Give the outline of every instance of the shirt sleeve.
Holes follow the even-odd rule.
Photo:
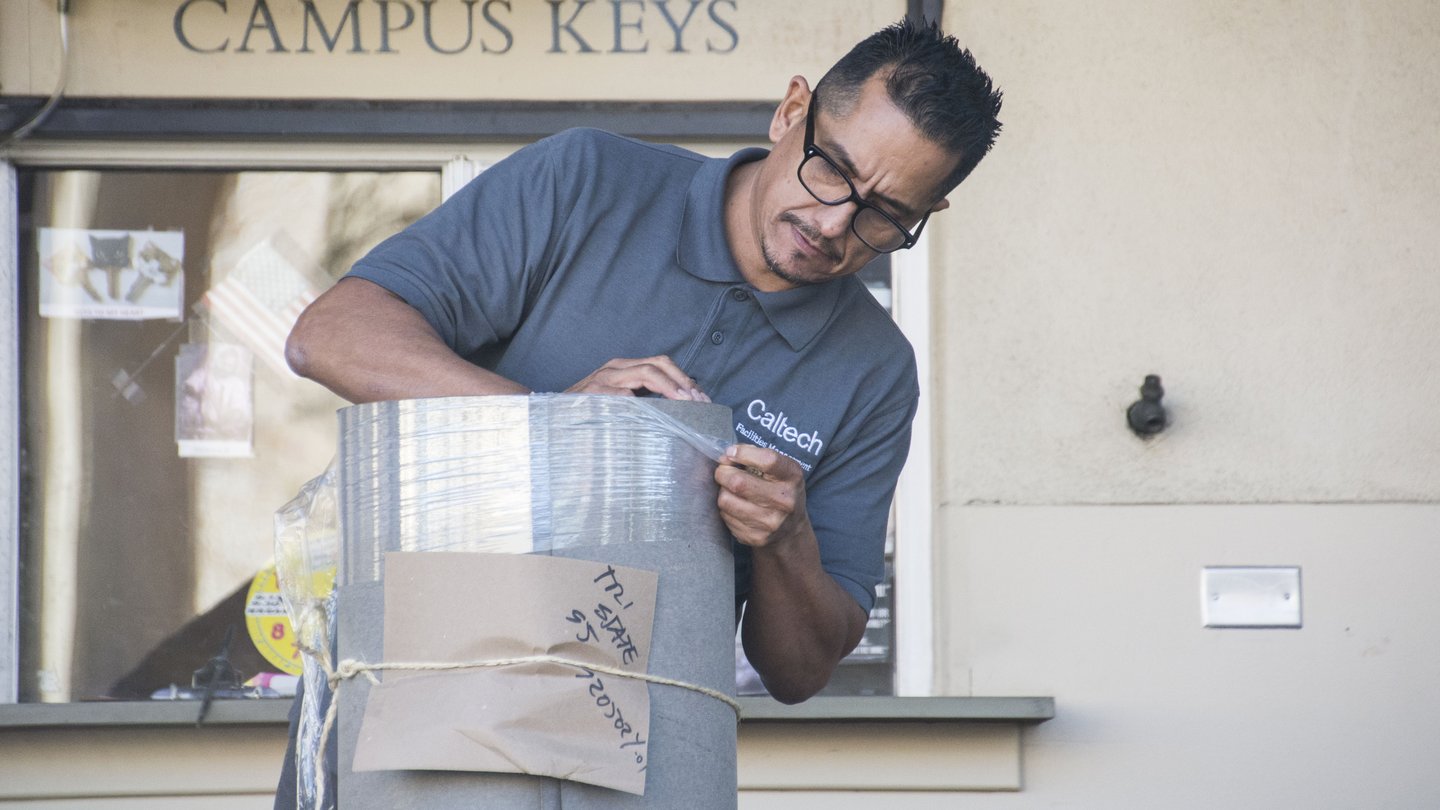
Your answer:
[[[911,426],[918,404],[918,391],[912,386],[888,402],[885,409],[868,417],[852,440],[835,455],[828,455],[807,484],[807,510],[819,543],[822,566],[840,586],[850,594],[868,615],[874,605],[876,589],[884,576],[884,546],[891,505],[898,477],[909,451]]]
[[[560,227],[561,207],[557,202],[557,152],[562,150],[567,136],[563,134],[530,145],[490,167],[425,217],[380,244],[356,264],[346,277],[362,278],[383,286],[420,312],[444,341],[460,356],[472,357],[484,347],[507,339],[523,320],[544,283],[552,235]]]

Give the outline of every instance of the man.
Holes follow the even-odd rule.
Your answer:
[[[737,603],[744,601],[743,648],[771,694],[785,703],[801,702],[818,692],[861,637],[883,567],[883,541],[888,505],[905,454],[918,391],[911,348],[853,275],[879,253],[907,248],[989,149],[999,129],[1000,95],[966,50],[934,27],[902,22],[868,37],[830,70],[813,91],[802,76],[792,77],[769,126],[773,151],[746,150],[725,161],[582,129],[541,141],[491,168],[425,219],[382,244],[303,314],[286,347],[292,368],[353,401],[558,391],[719,401],[733,408],[742,439],[716,471],[721,515],[737,542]]]

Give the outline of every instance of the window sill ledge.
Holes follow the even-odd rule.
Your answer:
[[[792,707],[767,698],[741,698],[742,722],[1001,722],[1038,723],[1055,717],[1054,699],[1050,697],[817,697]]]
[[[799,705],[787,706],[766,698],[740,698],[743,723],[846,722],[1007,722],[1033,724],[1055,717],[1053,697],[818,697]],[[0,705],[0,729],[124,726],[178,726],[195,725],[200,705],[194,701],[142,701],[138,702],[97,702],[58,704],[20,704]],[[286,724],[291,703],[289,699],[260,700],[218,700],[212,703],[204,721],[206,726]]]

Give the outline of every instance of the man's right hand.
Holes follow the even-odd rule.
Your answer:
[[[642,359],[615,358],[611,360],[592,373],[569,388],[565,393],[577,393],[631,396],[652,393],[668,399],[707,402],[712,400],[667,356],[661,355]]]

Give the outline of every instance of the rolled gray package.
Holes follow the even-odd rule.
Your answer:
[[[708,404],[593,396],[556,395],[415,400],[357,406],[340,411],[340,498],[342,556],[336,592],[338,657],[374,662],[383,660],[383,555],[391,551],[471,551],[564,556],[656,571],[659,575],[649,673],[733,694],[734,585],[730,539],[718,515],[712,460],[695,448],[732,441],[730,409]],[[432,771],[350,771],[370,685],[357,677],[339,687],[339,806],[345,810],[392,808],[606,809],[679,807],[724,810],[736,807],[736,723],[732,708],[717,699],[680,687],[650,684],[650,734],[644,796],[533,775]]]

